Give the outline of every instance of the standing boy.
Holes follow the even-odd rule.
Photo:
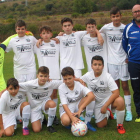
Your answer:
[[[31,36],[27,36],[25,35],[26,31],[26,25],[24,21],[20,20],[19,19],[15,25],[15,28],[18,35],[17,37],[15,34],[15,37],[11,38],[8,45],[6,49],[6,52],[13,50],[14,54],[14,76],[19,82],[23,82],[37,78],[36,77],[36,67],[34,53],[34,45],[36,44],[36,40],[35,37]]]
[[[21,119],[22,117],[23,125],[23,135],[29,135],[29,131],[28,127],[30,116],[30,106],[28,102],[27,103],[24,97],[25,95],[19,91],[22,91],[20,90],[19,90],[19,86],[18,81],[14,78],[12,78],[7,81],[7,89],[2,95],[0,99],[0,133],[0,138],[2,135],[11,136],[14,134],[14,129],[16,128],[17,122],[16,124],[16,119]]]
[[[42,44],[38,49],[36,46],[36,51],[39,62],[40,67],[42,65],[48,67],[50,72],[49,76],[51,76],[48,78],[55,80],[56,80],[60,79],[60,75],[59,60],[59,44],[56,44],[55,41],[51,40],[52,35],[52,31],[50,27],[46,26],[44,26],[40,28],[40,35],[43,41],[42,40]],[[51,97],[56,104],[56,106],[58,102],[57,93],[57,89],[54,89],[52,94]],[[55,124],[59,124],[59,122],[57,118],[55,116],[54,122]],[[41,64],[42,62],[43,59],[43,64]],[[39,58],[41,57],[42,59]]]
[[[117,122],[117,127],[118,133],[123,134],[125,133],[125,128],[124,130],[123,124],[125,112],[125,106],[124,99],[120,96],[119,95],[119,91],[117,86],[114,80],[108,72],[103,71],[104,63],[103,58],[100,56],[94,56],[91,61],[91,64],[93,71],[87,73],[81,77],[82,80],[78,80],[83,82],[84,81],[93,92],[94,92],[95,96],[95,113],[94,111],[95,117],[95,121],[98,127],[103,127],[107,125],[107,120],[109,116],[113,119],[113,115],[111,111],[110,112],[111,107],[116,108]]]
[[[107,54],[106,41],[104,38],[104,44],[102,45],[99,44],[98,40],[97,33],[100,34],[98,30],[96,28],[96,21],[93,19],[88,19],[86,23],[86,29],[88,33],[88,34],[85,35],[82,39],[82,43],[84,47],[86,59],[87,64],[88,68],[88,71],[91,71],[92,70],[91,65],[91,60],[93,56],[98,55],[102,56],[104,60],[104,70],[107,71]],[[104,37],[103,33],[102,36]]]
[[[125,27],[125,25],[121,23],[121,14],[120,10],[116,7],[113,7],[110,12],[110,17],[112,22],[103,26],[100,31],[100,32],[105,34],[107,40],[108,58],[108,70],[109,72],[112,76],[119,88],[120,88],[120,83],[119,79],[121,80],[122,88],[124,92],[124,96],[126,109],[126,116],[125,120],[128,121],[132,121],[131,103],[131,97],[128,84],[129,76],[128,69],[128,65],[126,62],[127,56],[122,46],[122,34]]]
[[[59,94],[61,103],[60,104],[60,109],[59,109],[62,125],[67,126],[69,126],[72,122],[72,124],[76,124],[79,120],[80,121],[76,116],[77,114],[79,118],[81,113],[86,107],[86,113],[85,122],[87,125],[88,129],[92,131],[96,131],[96,129],[92,127],[92,126],[90,123],[93,113],[94,106],[96,101],[92,102],[93,101],[95,97],[93,93],[86,87],[85,87],[78,82],[74,81],[75,78],[74,71],[71,67],[66,67],[64,68],[63,68],[61,73],[63,78],[63,82],[64,82],[59,88]]]
[[[42,127],[42,123],[44,116],[42,113],[42,111],[46,114],[48,114],[48,124],[47,122],[48,131],[52,133],[56,132],[52,125],[56,114],[56,105],[55,103],[50,97],[52,93],[53,89],[57,89],[61,83],[63,82],[59,80],[55,80],[49,81],[49,70],[47,67],[43,66],[39,68],[38,71],[37,79],[22,83],[20,83],[20,88],[26,91],[29,103],[30,103],[31,107],[31,118],[32,128],[34,132],[40,132]]]

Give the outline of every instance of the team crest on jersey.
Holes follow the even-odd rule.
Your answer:
[[[103,46],[101,46],[98,44],[96,45],[89,45],[87,46],[89,50],[90,53],[94,52],[98,52],[103,51]]]
[[[96,85],[91,85],[91,87],[93,91],[93,92],[98,93],[103,93],[107,90],[106,89],[105,87],[99,87]]]
[[[72,32],[71,36],[74,37],[74,34]]]
[[[30,52],[32,48],[31,45],[32,44],[25,44],[23,45],[19,45],[15,47],[17,47],[17,51],[22,53],[26,52]]]
[[[50,44],[51,47],[55,47],[55,45],[54,44]]]
[[[100,81],[100,85],[104,85],[104,81]]]
[[[120,32],[123,33],[124,29],[120,29]]]
[[[18,99],[23,99],[23,97],[24,96],[20,95],[19,94]]]
[[[30,42],[30,39],[26,39],[27,42]]]
[[[75,95],[78,95],[78,91],[75,91]]]

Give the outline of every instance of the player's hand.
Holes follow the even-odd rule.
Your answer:
[[[125,58],[125,62],[128,63],[128,57],[126,60]]]
[[[61,32],[57,35],[59,36],[63,36],[64,32]]]
[[[60,42],[58,38],[53,38],[50,40],[54,40],[56,43],[57,44],[61,43]]]
[[[74,117],[72,119],[72,125],[74,125],[80,122],[82,120],[78,119],[80,118]]]
[[[0,132],[0,139],[3,135],[4,137],[4,129],[1,129]]]
[[[44,40],[40,39],[39,39],[36,44],[37,47],[39,48],[40,45],[42,45],[42,41]]]
[[[104,105],[101,109],[101,113],[104,114],[106,113],[107,109],[106,105],[105,107]]]
[[[82,79],[78,78],[74,78],[74,80],[79,82],[84,86],[86,86],[86,84]]]

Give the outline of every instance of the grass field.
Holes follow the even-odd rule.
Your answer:
[[[23,139],[30,140],[70,140],[78,140],[76,139],[85,140],[139,140],[140,138],[140,123],[136,123],[134,122],[136,114],[134,104],[132,100],[132,109],[133,115],[134,117],[132,122],[124,122],[124,126],[126,130],[126,133],[122,135],[121,135],[117,132],[116,125],[116,120],[109,120],[108,123],[107,127],[103,128],[97,128],[94,122],[94,119],[92,119],[92,124],[97,130],[97,132],[93,132],[89,131],[88,132],[84,137],[77,137],[73,136],[70,130],[68,130],[61,125],[61,124],[57,126],[53,126],[57,129],[57,133],[53,134],[50,134],[47,130],[46,126],[44,124],[42,130],[40,133],[34,133],[32,130],[31,125],[29,125],[30,133],[30,135],[28,136],[23,136],[22,133],[22,125],[18,125],[18,126],[15,132],[15,135],[11,137],[3,137],[3,139],[8,140],[12,140],[10,139],[17,140],[25,140]],[[6,54],[5,55],[4,72],[5,80],[9,79],[9,78],[13,77],[13,53],[11,52]],[[83,74],[86,72],[87,68],[87,66],[85,65],[86,68],[83,70]],[[131,94],[133,94],[131,87],[132,86],[128,86],[130,87]],[[121,94],[123,97],[123,93],[121,88]],[[57,115],[59,118],[59,114],[57,109]],[[83,53],[84,60],[85,62],[85,57]],[[26,60],[24,61],[29,61],[27,60]]]

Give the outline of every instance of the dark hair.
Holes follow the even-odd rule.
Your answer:
[[[70,75],[74,76],[74,70],[70,67],[66,67],[62,69],[61,75],[64,76]]]
[[[119,8],[117,7],[112,7],[110,11],[110,15],[113,14],[114,15],[118,13],[119,12],[121,16],[121,12]]]
[[[96,25],[96,21],[95,20],[91,18],[92,19],[88,19],[86,22],[86,26],[89,24]]]
[[[72,19],[66,17],[61,20],[61,21],[62,26],[64,22],[70,22],[73,26],[73,22]]]
[[[104,65],[104,61],[102,57],[98,55],[97,55],[93,57],[92,56],[91,64],[92,66],[93,61],[96,60],[101,60],[103,65]]]
[[[44,66],[42,66],[38,69],[38,73],[37,71],[38,75],[40,73],[45,74],[49,74],[49,70],[48,67]]]
[[[15,25],[15,28],[25,26],[26,29],[26,23],[22,20],[18,20]]]
[[[40,28],[39,31],[41,35],[42,31],[46,30],[45,31],[47,32],[51,32],[52,34],[52,30],[51,27],[47,26],[44,26]]]
[[[18,86],[19,88],[19,85],[17,79],[13,78],[10,78],[7,82],[7,89],[10,85],[14,87],[15,90]]]

